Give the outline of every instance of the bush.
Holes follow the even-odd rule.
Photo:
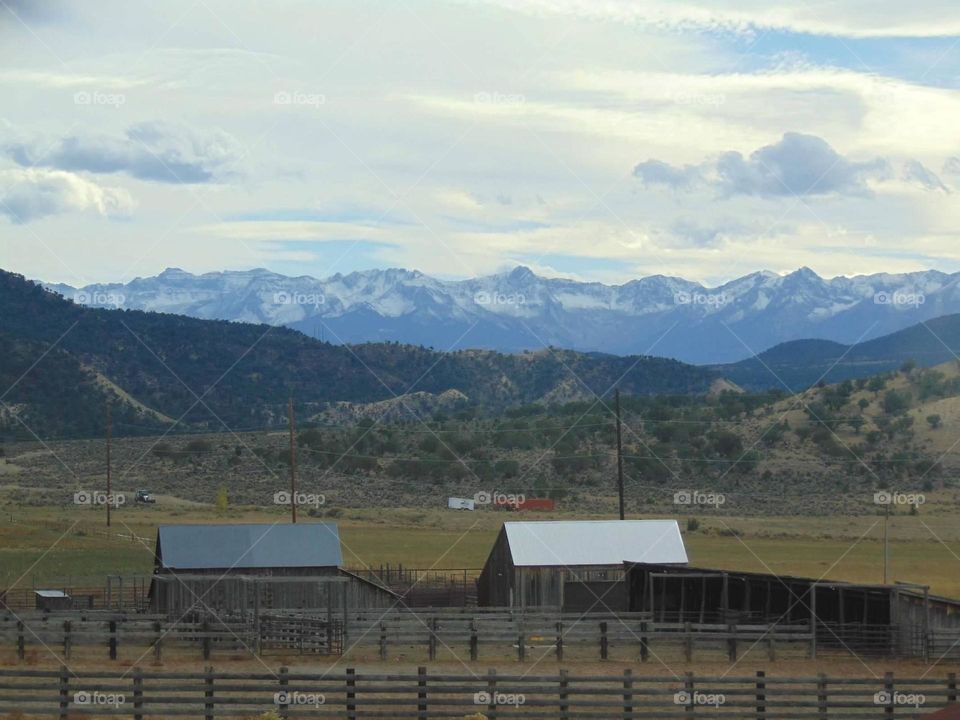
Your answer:
[[[200,453],[209,452],[213,449],[213,445],[209,440],[201,439],[195,439],[188,442],[185,448],[187,452],[194,453]]]
[[[911,398],[910,393],[905,391],[890,390],[884,396],[882,405],[885,413],[892,415],[897,415],[905,413],[909,409]]]

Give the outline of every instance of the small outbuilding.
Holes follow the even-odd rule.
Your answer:
[[[555,608],[570,612],[605,611],[625,611],[628,607],[628,596],[624,579],[624,562],[649,562],[683,565],[689,561],[677,520],[599,520],[595,521],[553,521],[505,522],[478,580],[478,601],[480,605],[528,608]]]
[[[35,609],[42,611],[51,611],[70,610],[72,607],[72,599],[70,595],[64,591],[60,590],[37,590],[34,592],[35,598]]]
[[[297,524],[244,524],[166,525],[158,527],[155,555],[155,567],[150,592],[152,612],[243,612],[261,609],[296,609],[390,607],[397,602],[397,595],[388,589],[343,569],[341,546],[337,525],[333,523],[301,523]]]

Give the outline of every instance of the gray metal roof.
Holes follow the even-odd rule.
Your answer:
[[[35,590],[35,594],[40,597],[47,598],[69,598],[70,596],[61,590]]]
[[[603,520],[599,521],[554,521],[508,522],[504,524],[514,565],[519,566],[568,566],[617,565],[626,562],[671,563],[687,563],[688,559],[678,523],[674,520]]]
[[[320,567],[334,567],[342,564],[342,555],[337,525],[333,523],[309,523],[287,524],[273,524],[162,525],[158,529],[157,550],[162,567],[170,569],[225,569]]]

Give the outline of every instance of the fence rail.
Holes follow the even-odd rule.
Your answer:
[[[476,674],[437,674],[420,667],[416,674],[361,673],[349,668],[335,674],[293,673],[283,666],[275,673],[179,672],[146,672],[136,667],[124,672],[74,672],[64,665],[58,670],[0,669],[0,712],[61,718],[84,716],[153,717],[253,717],[273,709],[285,718],[330,717],[345,718],[462,718],[479,712],[492,720],[515,717],[560,719],[707,718],[786,720],[809,718],[907,718],[958,702],[956,675],[937,678],[853,677],[772,677],[758,671],[754,676],[707,677],[690,674],[676,677],[640,676],[628,669],[617,675],[577,675],[562,671],[554,675],[499,674],[494,670]]]
[[[147,650],[159,661],[166,650],[177,648],[201,654],[205,660],[220,652],[341,654],[345,650],[373,651],[382,659],[428,660],[453,659],[477,662],[486,659],[525,661],[532,658],[640,661],[667,657],[678,660],[735,660],[749,653],[766,656],[769,660],[817,656],[824,653],[846,653],[927,658],[931,660],[960,659],[960,633],[951,630],[916,638],[885,626],[818,626],[815,634],[807,624],[654,622],[648,613],[597,613],[521,612],[507,608],[444,608],[414,611],[396,609],[356,610],[332,617],[321,611],[252,613],[238,616],[195,615],[171,620],[168,616],[111,612],[27,613],[0,612],[0,651],[12,651],[22,660],[31,652],[52,652],[67,659],[76,651],[116,660],[125,652],[137,657]]]

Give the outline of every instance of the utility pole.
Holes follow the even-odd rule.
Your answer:
[[[106,526],[111,527],[111,504],[112,500],[111,467],[112,420],[111,409],[111,403],[107,399],[106,408],[106,511]]]
[[[890,511],[890,504],[885,505],[883,532],[883,583],[884,585],[888,584],[889,566],[889,536],[888,527]]]
[[[615,392],[616,428],[617,456],[618,489],[619,505],[619,516],[620,520],[625,520],[624,495],[623,464],[622,449],[621,424],[620,395],[618,387]]]
[[[293,405],[292,396],[288,402],[289,447],[290,457],[289,456],[290,475],[291,513],[292,523],[297,523],[296,466],[296,448]]]

